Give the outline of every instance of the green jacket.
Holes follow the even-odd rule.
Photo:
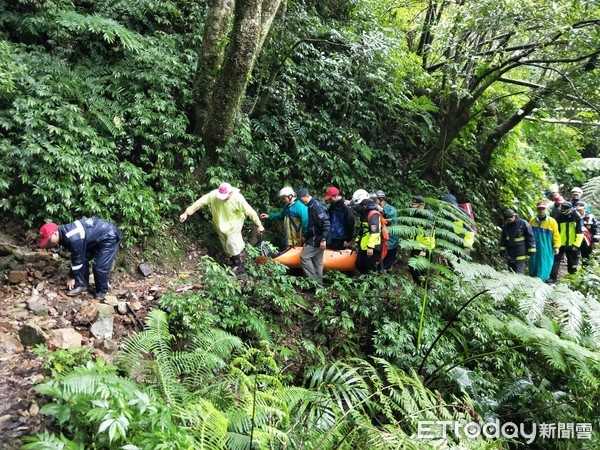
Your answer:
[[[285,238],[286,242],[286,247],[297,246],[302,246],[302,236],[305,235],[308,225],[308,209],[301,201],[297,200],[292,203],[284,206],[280,211],[269,213],[269,219],[272,221],[278,221],[282,220],[284,225]]]
[[[386,202],[386,204],[383,209],[382,213],[384,217],[387,221],[387,226],[392,226],[397,225],[397,212],[395,208]],[[388,249],[392,250],[398,248],[400,238],[398,234],[393,234],[389,233]]]

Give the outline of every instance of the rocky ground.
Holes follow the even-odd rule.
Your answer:
[[[65,283],[69,263],[68,255],[53,249],[48,251],[35,248],[35,233],[30,233],[21,240],[14,239],[11,233],[0,233],[0,378],[0,450],[17,449],[22,443],[21,438],[32,435],[44,429],[46,423],[40,413],[40,399],[32,388],[43,379],[42,362],[31,350],[36,344],[43,343],[53,349],[80,345],[93,350],[96,354],[111,362],[124,338],[135,332],[149,311],[155,306],[162,293],[171,288],[172,280],[179,280],[194,271],[198,254],[193,247],[178,269],[159,270],[141,261],[134,262],[127,272],[122,270],[113,271],[109,295],[102,301],[95,300],[92,294],[83,294],[77,297],[67,297]],[[181,285],[177,289],[193,289],[193,285],[189,286]]]

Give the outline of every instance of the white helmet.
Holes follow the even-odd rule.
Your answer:
[[[571,194],[576,194],[583,195],[583,192],[581,188],[577,187],[576,187],[571,190]]]
[[[278,194],[278,197],[284,197],[291,196],[296,197],[296,195],[294,191],[291,187],[285,187],[281,189]]]
[[[370,195],[366,190],[362,189],[357,189],[354,193],[352,197],[352,203],[356,205],[362,204],[361,203],[365,200],[366,200],[370,199]]]

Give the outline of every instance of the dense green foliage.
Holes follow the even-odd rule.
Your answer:
[[[273,195],[284,185],[307,186],[318,195],[333,183],[348,198],[355,188],[384,189],[400,216],[390,232],[400,235],[402,262],[428,273],[421,287],[401,274],[351,277],[329,272],[324,287],[291,275],[279,264],[249,265],[242,280],[206,255],[191,278],[202,289],[166,293],[148,319],[146,330],[128,341],[114,367],[82,353],[39,351],[52,378],[37,389],[51,401],[41,410],[55,421],[61,435],[47,432],[30,440],[27,449],[291,448],[296,449],[422,448],[431,447],[499,448],[524,446],[519,442],[471,440],[453,433],[443,442],[416,439],[418,420],[509,421],[520,423],[592,423],[592,440],[537,441],[526,448],[599,448],[600,270],[595,263],[555,287],[470,261],[495,262],[498,212],[510,205],[526,218],[549,183],[585,184],[586,198],[596,207],[600,198],[597,152],[600,95],[598,1],[431,1],[355,0],[283,1],[255,62],[233,131],[209,168],[203,168],[208,140],[196,127],[198,99],[194,91],[206,42],[205,26],[216,2],[100,0],[96,1],[0,0],[0,208],[3,220],[16,219],[36,228],[46,219],[64,223],[80,216],[99,215],[120,225],[129,243],[150,244],[151,238],[166,236],[181,207],[224,180],[239,186],[256,210],[276,206]],[[450,191],[476,207],[478,238],[472,254],[466,254],[454,222],[473,225],[448,204],[435,200]],[[409,250],[420,248],[415,236],[426,228],[437,241],[430,258],[406,256]],[[431,212],[404,208],[412,194],[426,195]],[[229,34],[217,44],[225,49],[232,40]]]
[[[41,409],[58,423],[65,437],[59,438],[44,434],[32,439],[27,449],[56,448],[60,439],[73,447],[118,448],[185,448],[184,441],[196,448],[348,448],[427,448],[440,442],[419,440],[415,435],[419,420],[443,420],[530,423],[592,423],[592,440],[557,439],[550,441],[539,438],[528,448],[591,449],[598,445],[597,417],[600,382],[600,311],[598,265],[553,288],[533,278],[495,271],[489,267],[461,261],[452,267],[460,279],[431,276],[420,347],[416,340],[424,290],[397,275],[349,278],[341,274],[328,274],[327,283],[308,298],[297,278],[284,275],[264,277],[281,269],[278,263],[255,266],[253,274],[238,280],[230,270],[219,274],[219,283],[188,296],[167,295],[164,303],[172,312],[152,311],[144,331],[128,340],[117,359],[118,368],[97,362],[79,366],[89,355],[69,357],[65,354],[49,355],[53,378],[37,389],[53,400]],[[452,434],[446,445],[464,448],[500,448],[501,440],[489,443]],[[183,307],[205,309],[200,321],[184,322],[185,333],[181,333]],[[206,282],[218,267],[208,259],[201,263],[196,281]],[[244,336],[247,343],[220,329],[221,325]],[[213,303],[216,286],[230,285]],[[571,289],[583,282],[587,285],[583,293]],[[276,290],[278,302],[268,299],[268,292]],[[266,342],[261,334],[266,327],[272,332]]]

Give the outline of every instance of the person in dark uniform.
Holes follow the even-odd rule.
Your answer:
[[[557,281],[559,272],[560,265],[566,254],[568,273],[573,275],[578,269],[580,247],[584,239],[582,218],[573,207],[572,202],[565,202],[561,204],[560,215],[557,221],[559,231],[561,239],[561,246],[559,249],[559,253],[555,256],[552,271],[549,280],[551,283]]]
[[[122,233],[116,226],[97,217],[79,219],[66,225],[60,226],[54,223],[47,223],[39,229],[40,239],[38,245],[43,247],[60,245],[71,252],[71,267],[66,285],[69,290],[66,295],[73,296],[87,292],[89,285],[89,262],[94,259],[93,270],[95,285],[95,298],[104,299],[109,289],[108,282],[108,275],[121,241]]]
[[[503,213],[505,224],[502,231],[500,246],[500,251],[505,253],[507,257],[509,269],[520,274],[524,273],[525,263],[529,257],[536,252],[535,239],[530,224],[525,220],[517,217],[516,213],[512,209],[508,209]]]
[[[328,188],[324,200],[329,202],[328,212],[330,219],[331,227],[327,244],[327,249],[340,250],[351,247],[354,236],[355,223],[354,220],[354,214],[350,206],[346,204],[346,201],[337,188],[332,186]]]
[[[301,261],[303,272],[306,276],[315,279],[319,284],[323,284],[323,257],[330,230],[330,218],[324,205],[309,194],[308,188],[301,188],[298,192],[298,198],[308,209],[308,222],[307,231],[305,235],[305,245],[301,255]]]

